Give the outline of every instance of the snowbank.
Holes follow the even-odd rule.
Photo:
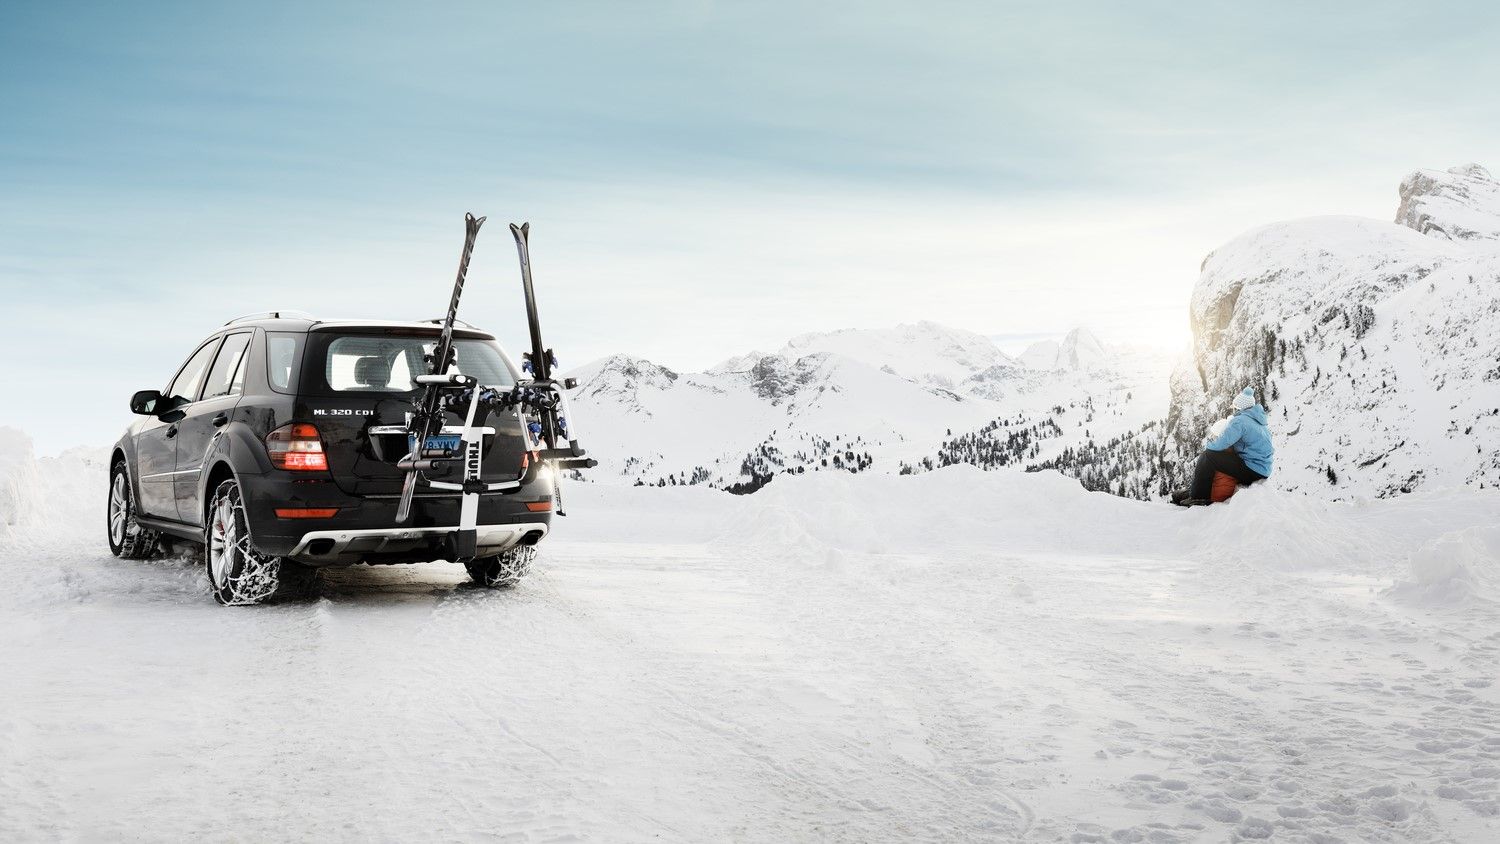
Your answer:
[[[552,535],[582,541],[657,542],[707,543],[715,540],[723,531],[743,499],[706,486],[635,487],[583,482],[563,482],[563,510],[574,515],[552,520]]]
[[[969,466],[955,466],[915,476],[851,476],[828,473],[780,478],[733,509],[718,541],[792,549],[800,546],[872,553],[889,553],[982,547],[1018,553],[1057,552],[1191,560],[1282,570],[1397,571],[1418,549],[1455,529],[1500,520],[1500,493],[1466,490],[1351,502],[1332,502],[1264,487],[1245,488],[1231,502],[1206,508],[1182,509],[1086,491],[1075,481],[1057,473],[984,472]]]
[[[1410,576],[1391,590],[1393,596],[1411,604],[1431,606],[1461,606],[1473,601],[1495,601],[1500,598],[1500,528],[1492,525],[1451,532],[1425,543],[1411,555]]]
[[[29,435],[14,428],[0,428],[0,543],[15,544],[43,541],[59,533],[76,533],[86,524],[103,530],[103,508],[107,491],[108,451],[90,447],[77,447],[50,458],[35,458]]]
[[[35,458],[31,440],[25,433],[11,428],[0,428],[0,559],[7,587],[0,591],[0,605],[49,605],[86,600],[88,591],[78,565],[59,565],[54,558],[59,549],[93,548],[108,555],[105,527],[105,507],[108,483],[108,451],[87,447],[73,448],[55,457]]]
[[[24,490],[34,485],[35,463],[30,437],[15,428],[0,427],[0,538],[9,537],[22,528],[23,512],[36,499]]]
[[[1500,596],[1500,529],[1484,526],[1500,524],[1500,491],[1467,489],[1425,492],[1395,498],[1333,502],[1263,486],[1245,488],[1228,504],[1185,509],[1091,492],[1059,473],[988,472],[960,465],[911,476],[828,473],[780,476],[753,496],[735,496],[701,486],[629,487],[588,483],[566,484],[564,505],[575,515],[553,521],[557,537],[595,542],[698,543],[769,551],[818,565],[841,554],[892,554],[981,549],[1016,554],[1060,553],[1196,561],[1206,565],[1283,571],[1344,571],[1401,580],[1396,596],[1427,605]],[[88,448],[73,449],[55,458],[34,458],[28,436],[13,429],[0,429],[0,544],[24,550],[95,534],[102,548],[108,453]]]
[[[960,465],[911,476],[823,473],[780,477],[747,500],[721,538],[744,544],[771,543],[783,545],[810,543],[858,552],[881,553],[987,546],[1022,552],[1064,547],[1090,552],[1135,553],[1151,545],[1145,529],[1160,508],[1141,502],[1083,490],[1078,483],[1057,473],[986,472],[972,466]]]

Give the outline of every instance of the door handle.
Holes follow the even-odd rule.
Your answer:
[[[176,435],[178,431],[178,426],[175,424],[171,424],[167,429],[165,433],[165,437],[170,439]]]
[[[213,417],[212,421],[213,427],[221,427],[229,422],[229,416],[225,413],[222,412]]]

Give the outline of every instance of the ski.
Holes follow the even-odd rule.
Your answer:
[[[523,366],[531,375],[539,394],[550,399],[539,403],[536,408],[539,445],[545,444],[547,450],[541,454],[558,471],[567,468],[590,468],[598,463],[585,455],[585,451],[569,432],[569,411],[565,391],[577,385],[572,378],[559,384],[552,376],[557,362],[552,350],[546,347],[542,339],[529,252],[529,223],[510,225],[518,250],[531,345]],[[555,510],[559,516],[567,515],[562,506],[561,475],[553,474]],[[567,442],[567,448],[558,448],[559,437]]]
[[[550,379],[550,362],[545,359],[545,352],[541,337],[539,315],[536,303],[529,253],[529,223],[516,224],[512,223],[510,228],[516,241],[520,262],[530,338],[532,346],[530,359],[536,368],[535,376],[540,380]]]
[[[565,389],[573,387],[572,383],[558,383],[552,376],[557,363],[554,352],[545,346],[542,338],[529,252],[529,223],[513,224],[510,227],[518,249],[530,338],[531,351],[525,354],[522,367],[532,378],[532,384],[553,399],[538,408],[539,438],[547,447],[549,459],[561,456],[582,457],[584,453],[578,443],[569,433]],[[567,441],[566,455],[559,455],[558,440]]]
[[[445,412],[440,403],[442,386],[447,383],[446,376],[453,357],[452,336],[458,308],[477,235],[486,218],[466,213],[465,218],[466,233],[450,302],[432,358],[429,376],[416,379],[424,388],[409,425],[409,453],[406,460],[413,464],[404,481],[396,516],[397,523],[405,523],[410,517],[411,507],[428,437],[441,428]]]

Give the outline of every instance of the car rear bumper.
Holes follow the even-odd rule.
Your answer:
[[[286,556],[298,561],[315,565],[336,565],[360,562],[413,562],[425,559],[444,559],[450,556],[448,544],[460,528],[456,525],[441,527],[314,530],[307,532]],[[534,545],[546,535],[549,525],[537,522],[503,525],[479,525],[476,530],[476,557],[491,556],[519,545]]]
[[[263,475],[238,476],[253,541],[262,552],[314,565],[346,565],[359,562],[404,563],[451,558],[448,536],[459,529],[461,495],[423,491],[413,501],[411,517],[404,523],[396,522],[397,497],[359,497],[342,492],[328,479],[287,479],[287,473],[274,471]],[[534,544],[548,533],[552,512],[530,510],[527,505],[539,506],[552,500],[551,483],[536,483],[514,494],[482,494],[477,519],[477,549],[480,556],[494,554],[518,544]],[[337,514],[324,518],[281,518],[275,513],[278,508],[337,508]]]

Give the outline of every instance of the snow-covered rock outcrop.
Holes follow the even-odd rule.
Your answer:
[[[1401,202],[1394,222],[1431,236],[1457,240],[1495,239],[1500,236],[1500,185],[1482,165],[1471,164],[1442,171],[1418,170],[1409,175],[1400,186]]]
[[[1322,217],[1279,223],[1251,230],[1207,256],[1190,304],[1194,341],[1194,359],[1174,375],[1165,454],[1168,473],[1181,474],[1197,452],[1207,424],[1222,415],[1235,391],[1254,386],[1269,409],[1278,450],[1273,485],[1339,497],[1394,494],[1428,486],[1500,484],[1500,184],[1475,165],[1445,172],[1419,171],[1403,181],[1397,223],[1350,217]]]

